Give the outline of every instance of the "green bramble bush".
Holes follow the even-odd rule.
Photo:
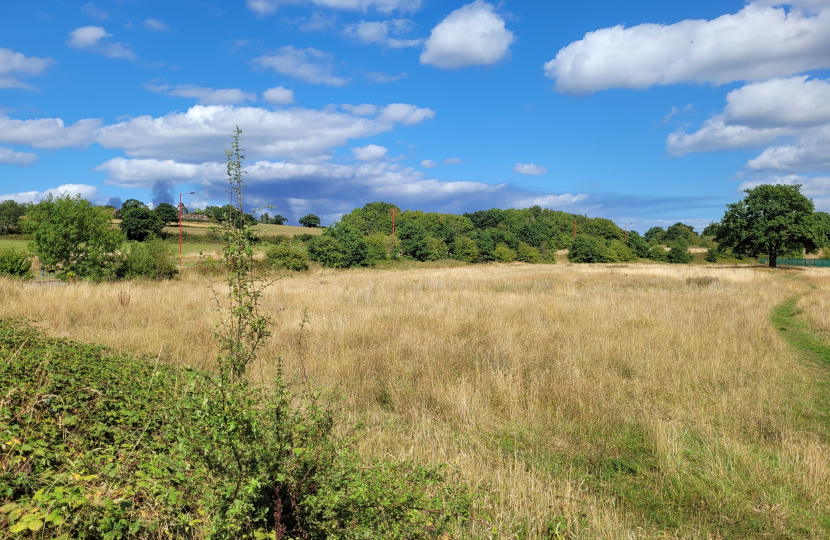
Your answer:
[[[688,264],[695,258],[688,250],[688,244],[681,240],[674,243],[667,254],[666,258],[669,263],[678,264]]]
[[[27,253],[8,248],[0,251],[0,275],[27,279],[32,276],[31,267],[33,258]]]
[[[309,257],[307,252],[304,248],[286,243],[280,243],[270,248],[266,253],[266,260],[271,267],[275,268],[284,269],[292,271],[306,271],[309,267]]]
[[[116,272],[117,276],[121,278],[132,279],[144,278],[157,280],[166,279],[171,279],[179,273],[177,266],[177,254],[174,248],[157,238],[152,238],[144,242],[128,244],[125,248],[126,256]]]

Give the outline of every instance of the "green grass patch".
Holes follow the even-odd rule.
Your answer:
[[[13,249],[17,251],[24,251],[28,250],[28,241],[24,240],[18,240],[0,239],[0,250],[5,249]]]

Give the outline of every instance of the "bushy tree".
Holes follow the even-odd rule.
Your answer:
[[[266,253],[266,260],[272,267],[294,271],[304,271],[309,269],[309,256],[306,250],[300,246],[296,246],[289,243],[280,243],[270,248]]]
[[[311,228],[320,227],[321,221],[319,217],[313,214],[307,214],[298,221],[303,227],[307,227]]]
[[[150,210],[146,207],[133,207],[126,210],[121,210],[121,218],[120,229],[126,235],[127,239],[140,242],[145,240],[151,236],[156,236],[160,235],[165,223],[155,212]]]
[[[13,200],[6,200],[0,203],[0,234],[7,234],[19,232],[20,228],[19,221],[25,215],[28,204],[20,204]]]
[[[636,260],[637,258],[636,254],[622,241],[618,240],[605,241],[604,247],[600,242],[600,251],[603,260],[600,262],[631,262]]]
[[[160,203],[152,210],[156,215],[164,224],[175,221],[178,221],[179,215],[178,208],[168,203]],[[185,208],[181,212],[186,213]]]
[[[343,257],[343,263],[344,267],[350,267],[363,266],[368,264],[368,248],[364,239],[360,232],[348,225],[339,223],[325,231],[324,236],[329,235],[335,239],[339,246]]]
[[[762,185],[755,188],[745,190],[746,197],[737,203],[727,205],[728,208],[717,229],[717,239],[719,247],[729,247],[735,252],[754,257],[765,254],[769,256],[769,265],[772,269],[777,266],[777,258],[786,253],[798,250],[815,251],[827,243],[827,233],[823,228],[820,220],[816,218],[812,201],[800,193],[801,185]]]
[[[344,256],[337,241],[331,235],[323,235],[310,240],[307,247],[308,253],[311,259],[325,267],[332,268],[344,268]]]
[[[542,256],[539,250],[535,247],[525,242],[520,242],[516,255],[516,260],[522,262],[534,264],[542,262]]]
[[[341,222],[356,228],[365,236],[376,234],[392,235],[392,211],[396,211],[396,217],[400,218],[401,212],[400,208],[393,204],[380,201],[365,204],[363,207],[355,209],[351,212],[342,216]]]
[[[719,223],[712,222],[704,228],[701,234],[703,236],[716,237],[719,225]]]
[[[153,238],[145,242],[128,244],[126,248],[126,257],[122,264],[118,267],[117,272],[118,277],[129,279],[137,279],[141,278],[155,280],[170,279],[179,273],[176,264],[176,252],[172,246],[164,243],[159,238]]]
[[[367,259],[371,262],[386,260],[390,257],[389,251],[390,249],[390,236],[375,233],[370,235],[365,238],[367,249]]]
[[[507,263],[515,261],[516,257],[516,253],[511,248],[504,244],[499,244],[494,251],[494,260],[501,262]]]
[[[45,267],[55,269],[59,276],[73,275],[84,278],[101,279],[114,276],[116,267],[119,260],[118,251],[122,244],[124,237],[119,230],[111,228],[107,216],[79,196],[72,197],[68,196],[55,197],[50,195],[28,210],[25,229],[32,237],[31,247]]]
[[[719,256],[719,254],[717,248],[709,248],[705,257],[706,262],[714,263],[718,262]]]
[[[479,250],[475,241],[465,236],[456,236],[456,237],[451,246],[451,252],[454,259],[470,263],[476,263],[479,259]]]
[[[657,262],[667,262],[667,253],[662,245],[656,245],[651,247],[649,251],[648,258]]]
[[[644,238],[647,242],[651,243],[656,242],[661,242],[666,231],[661,227],[656,226],[651,228],[644,234]]]
[[[267,213],[262,213],[258,221],[263,224],[268,224],[283,225],[288,219],[278,214],[272,217]]]
[[[120,209],[116,210],[115,214],[115,218],[119,219],[122,217],[122,213],[133,208],[148,208],[146,204],[136,199],[128,199],[122,203]]]
[[[697,235],[694,231],[694,227],[678,222],[668,228],[663,236],[663,240],[668,243],[674,243],[680,241],[684,242],[688,245],[693,244],[697,238]]]
[[[688,245],[682,239],[673,244],[670,250],[667,254],[666,258],[669,263],[678,264],[686,264],[692,261],[694,257],[688,250]]]
[[[568,257],[569,261],[576,263],[594,263],[605,262],[602,252],[602,248],[601,241],[594,237],[583,235],[579,235],[574,240],[569,250]]]
[[[640,258],[648,258],[649,247],[644,238],[635,231],[629,231],[626,244],[635,255]]]

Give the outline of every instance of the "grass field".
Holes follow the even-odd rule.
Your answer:
[[[262,352],[262,362],[250,370],[263,385],[273,376],[280,355],[290,376],[306,372],[316,386],[343,394],[344,422],[367,422],[360,451],[375,456],[413,457],[458,465],[466,479],[482,493],[497,534],[479,531],[481,538],[555,539],[560,538],[827,538],[830,532],[830,373],[820,357],[801,350],[786,331],[793,323],[830,341],[830,274],[816,269],[778,270],[669,265],[498,265],[454,266],[435,264],[385,270],[315,271],[278,281],[264,297],[264,307],[275,316],[275,333]],[[210,280],[186,269],[180,279],[168,282],[77,283],[55,289],[0,280],[0,317],[29,317],[50,334],[109,345],[119,351],[159,354],[170,364],[209,367],[216,352]],[[299,325],[307,308],[309,323],[300,336]],[[770,317],[789,301],[791,308]]]
[[[0,239],[0,249],[9,249],[9,248],[17,250],[26,250],[29,242],[22,240],[12,240]]]

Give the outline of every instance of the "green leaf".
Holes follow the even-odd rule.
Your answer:
[[[27,529],[28,528],[26,523],[19,523],[9,528],[9,532],[16,533],[21,532]]]
[[[34,532],[38,531],[43,527],[43,523],[40,519],[28,522],[28,529]]]

